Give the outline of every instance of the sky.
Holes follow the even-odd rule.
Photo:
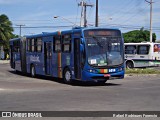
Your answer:
[[[6,14],[12,22],[14,29],[14,33],[19,35],[20,30],[19,25],[23,25],[21,31],[22,36],[27,35],[38,34],[44,32],[54,32],[54,31],[70,29],[75,25],[79,26],[80,24],[81,12],[82,8],[78,5],[82,0],[0,0],[0,14]],[[143,0],[99,0],[99,27],[115,28],[119,28],[123,33],[134,30],[138,30],[143,27],[146,31],[150,29],[150,4]],[[153,0],[153,14],[152,23],[153,23],[152,27],[154,34],[156,32],[157,40],[160,40],[160,0]],[[88,4],[93,4],[93,7],[87,7],[87,21],[88,27],[93,27],[95,23],[95,8],[96,10],[95,4],[96,0],[84,0]],[[60,16],[56,18],[53,16]]]

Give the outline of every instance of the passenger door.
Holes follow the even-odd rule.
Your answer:
[[[11,44],[10,49],[10,62],[11,68],[15,69],[13,68],[15,68],[15,64],[13,52],[13,46]]]
[[[81,57],[80,44],[80,38],[75,38],[74,41],[74,66],[75,78],[77,79],[81,79]]]
[[[45,55],[44,56],[45,60],[44,58],[45,62],[45,72],[47,75],[51,75],[51,71],[52,59],[52,49],[51,42],[45,42],[44,45],[45,50],[44,48],[45,51],[44,52]]]

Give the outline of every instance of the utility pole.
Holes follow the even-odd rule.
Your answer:
[[[96,0],[96,16],[95,23],[95,27],[98,27],[98,0]]]
[[[89,4],[87,3],[83,0],[77,5],[82,7],[81,14],[81,19],[80,26],[82,26],[82,21],[83,21],[83,26],[86,27],[87,27],[87,20],[86,16],[87,12],[87,7],[93,7],[93,4]],[[83,20],[82,20],[82,19],[83,19]]]
[[[26,26],[24,24],[20,24],[15,26],[19,26],[20,30],[20,32],[19,36],[21,37],[21,30],[22,26]]]
[[[150,4],[150,42],[152,42],[152,4],[153,4],[152,0],[150,0],[150,2],[146,0],[145,1]]]

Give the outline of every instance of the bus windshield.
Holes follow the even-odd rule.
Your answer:
[[[115,36],[112,34],[111,36],[104,35],[98,36],[89,36],[85,37],[86,41],[86,46],[88,59],[88,63],[93,66],[112,66],[119,65],[123,63],[123,45],[121,36]],[[116,33],[115,31],[111,33]]]

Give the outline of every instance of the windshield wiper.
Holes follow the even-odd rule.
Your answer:
[[[97,42],[98,46],[102,47],[103,49],[103,46],[95,36],[92,36],[92,39],[93,37],[96,42]]]

